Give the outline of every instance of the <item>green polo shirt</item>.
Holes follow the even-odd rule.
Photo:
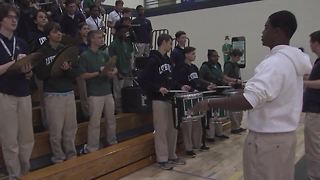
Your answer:
[[[224,74],[229,77],[237,79],[240,79],[240,68],[238,64],[239,63],[228,61],[230,62],[226,62],[224,65]]]
[[[130,75],[131,71],[131,62],[133,50],[133,46],[131,42],[129,41],[121,41],[119,38],[115,37],[115,38],[108,48],[110,57],[116,56],[117,58],[117,63],[116,65],[118,69],[118,72],[123,75],[126,76]]]
[[[199,72],[200,76],[200,78],[218,85],[223,85],[223,79],[224,73],[223,75],[222,69],[220,63],[214,64],[206,62],[204,63],[203,63],[201,67]]]
[[[79,61],[79,72],[80,74],[97,72],[99,71],[101,66],[103,66],[109,61],[109,57],[107,53],[105,51],[99,50],[97,52],[93,52],[90,48],[81,54]],[[111,81],[108,77],[104,76],[98,76],[93,78],[89,79],[86,80],[87,92],[87,96],[104,96],[110,94],[111,94],[111,86],[110,81]]]

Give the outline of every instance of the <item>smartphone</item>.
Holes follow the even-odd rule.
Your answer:
[[[245,68],[246,64],[246,46],[245,37],[241,36],[242,37],[232,37],[231,44],[232,42],[232,48],[234,49],[238,49],[242,51],[243,53],[243,55],[238,62],[240,68]]]

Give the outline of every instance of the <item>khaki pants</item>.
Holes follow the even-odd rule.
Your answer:
[[[1,143],[3,156],[7,170],[9,174],[9,179],[14,179],[19,177],[25,174],[29,171],[30,167],[30,159],[33,148],[34,142],[34,138],[32,120],[32,111],[31,98],[30,96],[22,97],[11,96],[6,94],[0,93],[0,116],[1,114],[0,123],[0,141]]]
[[[77,130],[76,109],[75,98],[73,93],[69,95],[46,95],[44,100],[46,111],[46,115],[48,123],[50,139],[50,143],[53,156],[51,159],[53,163],[59,163],[65,160],[65,159],[69,159],[77,155],[75,147],[75,139]]]
[[[98,150],[99,149],[100,135],[100,127],[102,112],[104,113],[104,116],[106,128],[106,139],[108,144],[110,145],[115,144],[117,143],[116,134],[116,119],[114,113],[114,100],[111,94],[104,96],[92,96],[88,97],[89,106],[90,118],[88,129],[88,139],[87,148],[89,152],[93,152]]]
[[[177,157],[176,153],[177,135],[177,131],[174,127],[173,117],[172,106],[173,105],[168,102],[164,101],[153,100],[155,101],[152,101],[153,113],[153,121],[155,133],[155,145],[157,161],[160,162],[167,162],[169,158],[170,159],[176,159]]]
[[[305,137],[305,147],[306,157],[307,171],[307,175],[311,178],[316,179],[320,179],[320,113],[306,113],[305,124],[305,129],[304,133]]]
[[[259,133],[251,131],[250,130],[245,141],[243,155],[244,179],[247,180],[294,180],[294,169],[296,142],[296,136],[295,132],[281,133]]]
[[[242,120],[242,115],[243,115],[242,111],[240,112],[229,111],[229,116],[231,123],[231,130],[235,130],[240,129],[241,124]]]
[[[88,117],[89,115],[89,107],[87,93],[86,85],[86,81],[83,79],[79,77],[75,80],[77,81],[77,85],[79,90],[80,101],[81,105],[81,109],[84,116]]]
[[[113,92],[115,104],[115,107],[118,112],[122,112],[122,103],[121,99],[122,95],[121,92],[122,88],[130,86],[132,86],[133,83],[131,79],[123,78],[125,79],[119,79],[118,77],[114,77],[113,80]]]
[[[207,135],[207,139],[208,138],[212,139],[215,138],[215,135],[220,136],[224,135],[223,132],[223,128],[222,126],[223,122],[221,121],[216,117],[212,118],[210,118],[209,121],[209,129],[206,130]]]
[[[149,57],[150,51],[150,44],[148,43],[136,43],[135,45],[137,49],[136,56],[137,57],[144,57],[142,56],[146,57]]]
[[[192,151],[194,147],[195,148],[198,149],[201,147],[202,129],[201,119],[197,119],[199,120],[196,120],[188,122],[184,122],[181,124],[181,128],[183,139],[184,144],[186,152],[187,151]]]

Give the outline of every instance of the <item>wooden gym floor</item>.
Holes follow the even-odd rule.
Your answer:
[[[196,152],[198,157],[194,158],[186,158],[187,164],[184,166],[178,166],[173,169],[175,170],[169,171],[161,170],[156,163],[121,179],[124,180],[146,180],[150,179],[155,180],[201,180],[243,180],[242,161],[242,147],[247,133],[243,133],[240,135],[230,135],[230,139],[226,140],[217,140],[213,143],[208,143],[211,149],[206,152]],[[304,154],[304,150],[303,121],[304,117],[302,114],[302,119],[299,127],[297,131],[297,137],[296,162],[299,161]]]

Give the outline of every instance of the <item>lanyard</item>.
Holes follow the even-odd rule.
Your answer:
[[[13,46],[12,55],[9,49],[5,43],[4,42],[2,38],[0,38],[0,41],[2,45],[6,51],[9,56],[10,56],[13,61],[14,59],[15,53],[16,39],[14,36],[13,39],[14,37],[13,42]]]

